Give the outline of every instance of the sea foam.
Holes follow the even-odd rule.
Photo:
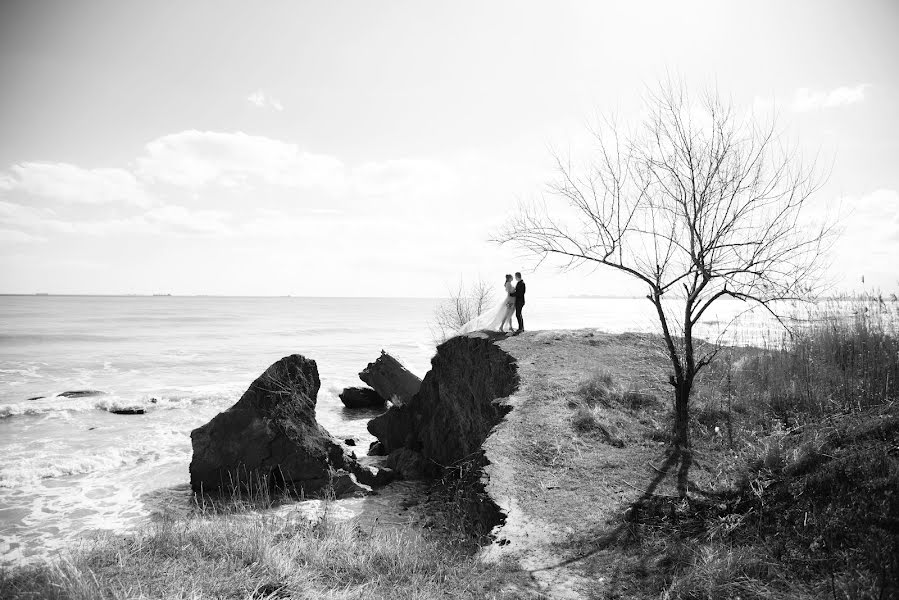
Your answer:
[[[78,412],[96,410],[111,412],[127,409],[141,409],[145,412],[186,408],[193,405],[206,405],[220,403],[229,399],[233,394],[220,391],[216,393],[202,393],[195,395],[156,395],[122,396],[111,394],[71,398],[58,395],[15,403],[0,404],[0,419],[26,415],[42,415],[72,411]]]
[[[20,488],[44,479],[114,470],[123,467],[158,460],[161,455],[149,444],[125,448],[109,448],[97,449],[82,453],[56,454],[43,453],[36,455],[17,457],[13,464],[0,465],[0,487],[11,488]]]

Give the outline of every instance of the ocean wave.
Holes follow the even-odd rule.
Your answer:
[[[109,342],[133,339],[123,335],[105,334],[65,333],[0,333],[0,344],[9,343],[9,345],[36,342],[53,342],[57,341],[74,342]]]
[[[223,402],[231,398],[231,394],[214,394],[203,393],[196,395],[188,395],[123,397],[111,394],[100,396],[90,396],[71,398],[58,395],[18,403],[0,404],[0,419],[21,416],[45,415],[54,413],[77,412],[96,410],[111,412],[133,410],[150,411],[181,409],[197,405],[205,405]]]
[[[46,479],[108,471],[161,459],[160,453],[148,445],[147,447],[109,448],[82,453],[78,452],[52,455],[44,453],[37,455],[18,457],[12,464],[0,466],[0,488],[17,488],[27,484]]]

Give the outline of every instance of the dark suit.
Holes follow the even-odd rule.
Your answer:
[[[519,280],[516,285],[513,295],[515,298],[516,316],[518,323],[518,331],[520,332],[524,330],[522,311],[525,301],[526,286],[524,280]]]

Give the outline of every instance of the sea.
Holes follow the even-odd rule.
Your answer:
[[[344,409],[337,395],[345,386],[362,385],[357,374],[384,349],[422,378],[428,370],[436,345],[432,323],[441,299],[383,298],[105,296],[0,296],[0,565],[22,564],[53,556],[97,530],[127,532],[170,508],[191,503],[188,468],[191,458],[190,432],[236,402],[253,380],[275,361],[294,352],[316,360],[322,383],[317,402],[317,419],[335,438],[353,438],[362,454],[372,440],[365,425],[377,412]],[[610,332],[657,330],[652,306],[643,298],[529,298],[525,311],[527,330],[593,328]],[[741,306],[722,304],[724,311],[708,315],[708,328],[738,315]],[[114,414],[114,409],[141,408],[145,414]]]

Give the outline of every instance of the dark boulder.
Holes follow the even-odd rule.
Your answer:
[[[145,409],[140,407],[121,407],[117,408],[109,409],[108,413],[109,412],[113,414],[124,415],[141,415],[146,413]]]
[[[72,398],[89,397],[94,396],[105,395],[105,392],[97,390],[74,390],[70,391],[66,391],[58,394],[59,397]]]
[[[370,444],[367,454],[369,456],[386,456],[387,453],[382,443],[376,440]]]
[[[371,494],[373,490],[370,486],[360,482],[356,475],[343,471],[338,471],[332,480],[331,484],[335,497],[360,496]]]
[[[249,481],[257,483],[261,480],[274,487],[309,493],[322,489],[333,479],[340,483],[341,493],[356,493],[362,491],[353,480],[344,477],[343,469],[356,470],[359,466],[315,419],[316,398],[321,385],[316,362],[296,354],[277,361],[253,382],[237,403],[191,433],[193,456],[190,466],[191,487],[196,491],[203,490],[229,489]]]
[[[360,379],[372,388],[379,396],[390,401],[395,405],[402,405],[409,401],[420,389],[422,382],[417,376],[412,373],[396,359],[382,350],[380,357],[373,362],[368,364],[364,370],[358,374]]]
[[[370,466],[361,466],[355,473],[357,480],[361,483],[374,487],[379,487],[388,484],[396,478],[396,474],[394,470],[386,466]]]
[[[380,407],[386,405],[386,400],[373,389],[364,387],[347,387],[338,395],[343,404],[348,408],[357,408]]]
[[[434,469],[450,465],[479,451],[490,430],[499,422],[509,409],[502,401],[516,390],[519,382],[516,361],[487,336],[473,334],[455,337],[440,345],[432,361],[432,368],[425,377],[419,392],[407,403],[389,408],[387,412],[368,422],[368,430],[376,436],[391,457],[398,448],[405,448],[419,452],[426,461],[425,469]]]

